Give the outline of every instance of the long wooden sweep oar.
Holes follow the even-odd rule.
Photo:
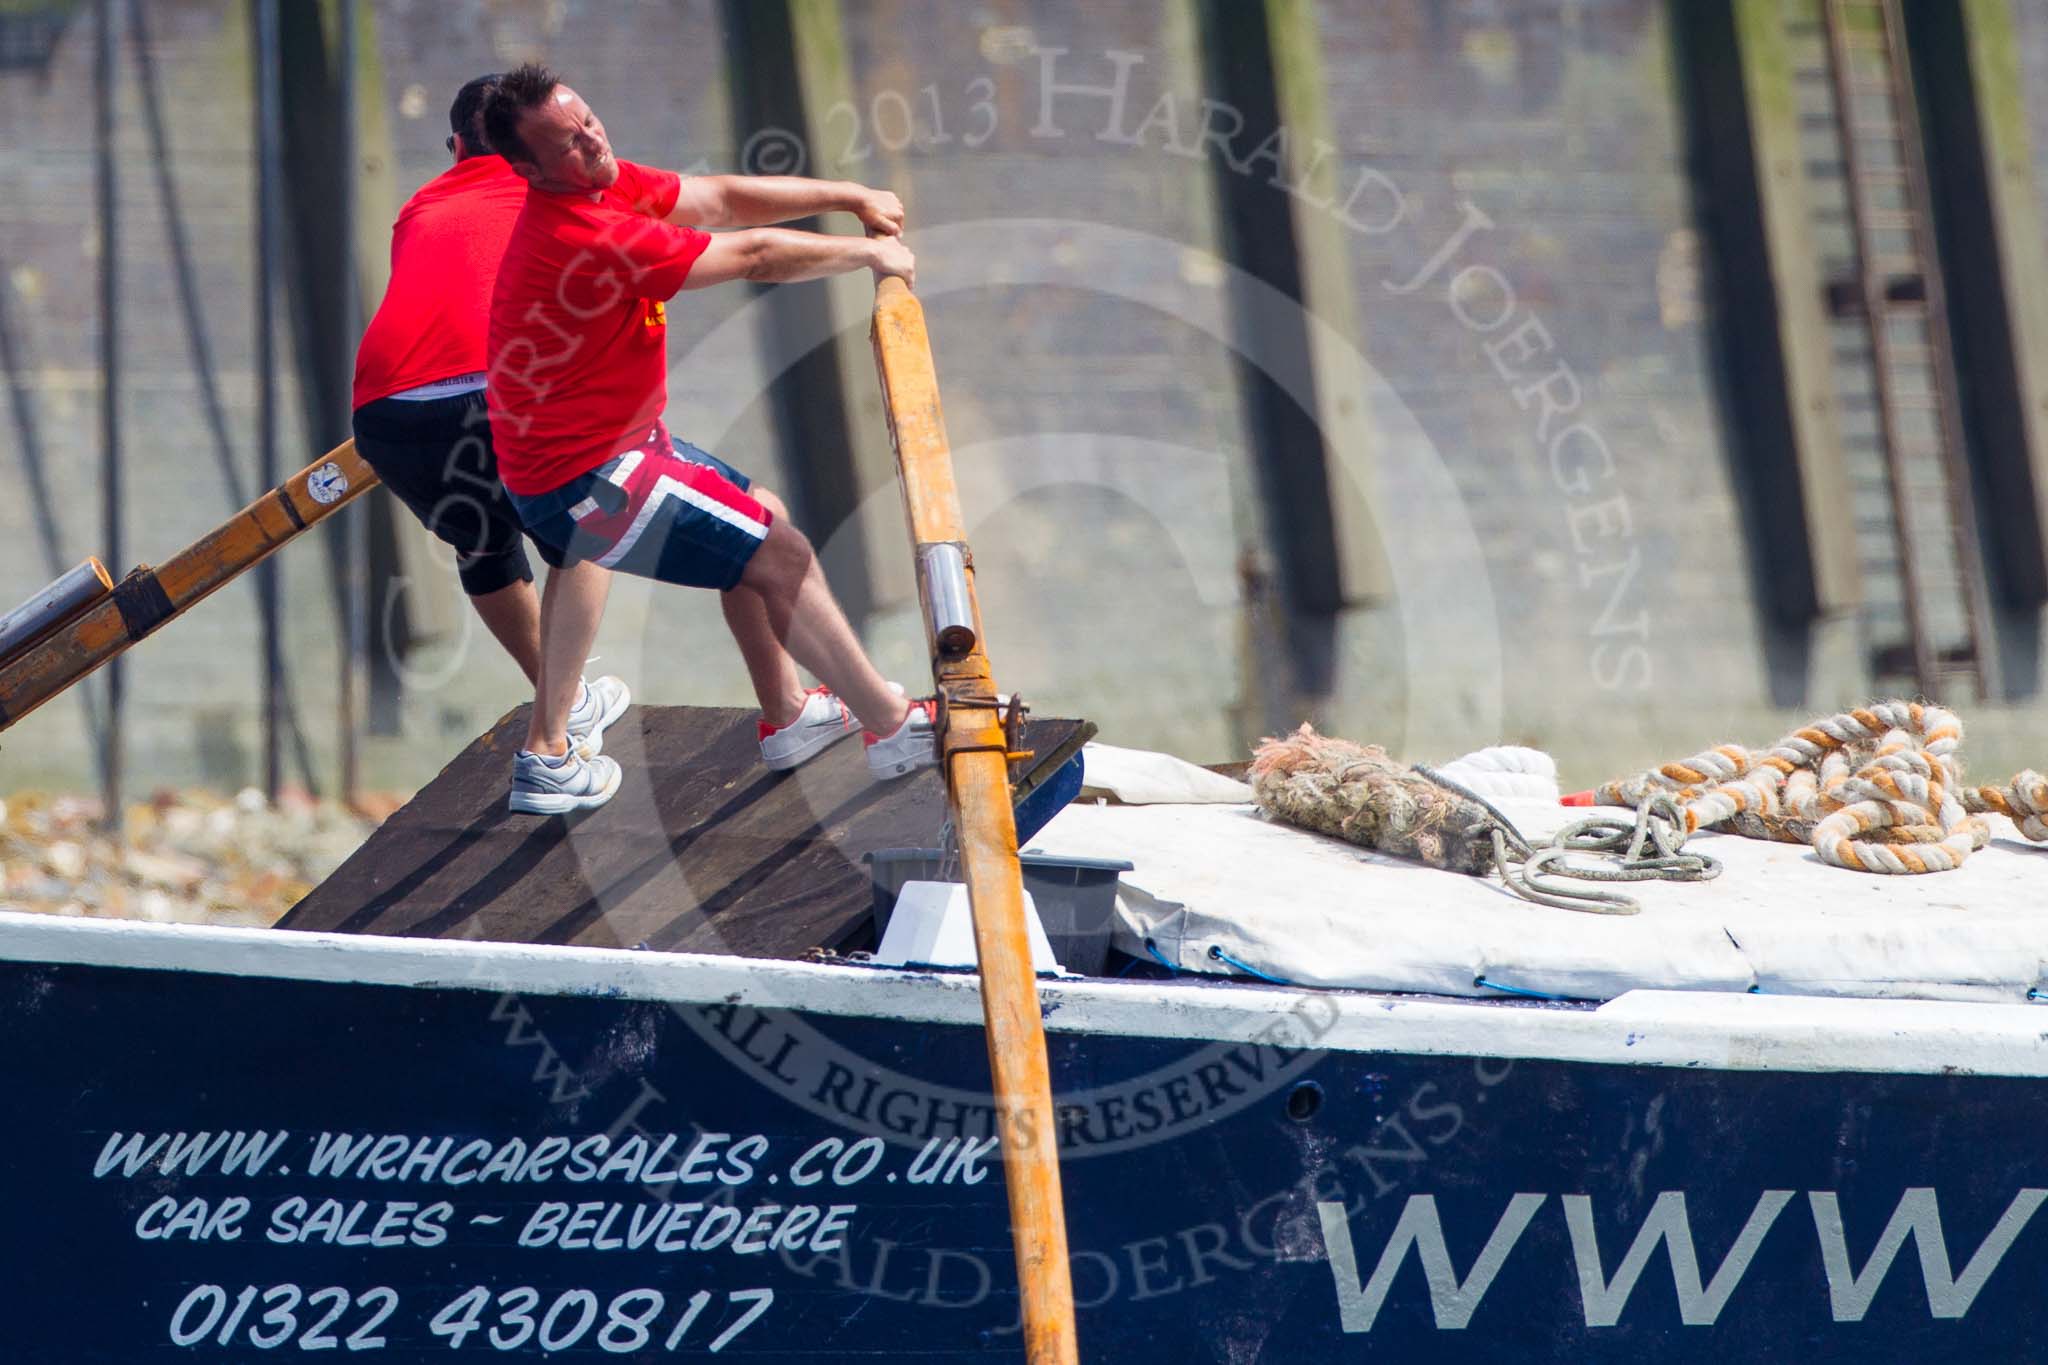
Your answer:
[[[96,602],[0,665],[0,731],[22,718],[378,483],[377,477],[348,440],[155,569],[140,565]]]
[[[970,897],[1014,1245],[1023,1299],[1024,1340],[1030,1365],[1074,1365],[1078,1359],[1047,1050],[1027,933],[1008,771],[1009,741],[983,639],[973,574],[922,307],[901,280],[889,278],[878,287],[874,321],[874,343],[916,556],[940,709],[939,745],[964,876]]]

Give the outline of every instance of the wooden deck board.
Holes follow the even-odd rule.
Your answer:
[[[526,727],[526,707],[512,712],[460,754],[332,875],[283,917],[280,929],[727,953],[784,959],[855,940],[865,928],[871,893],[861,854],[880,848],[933,845],[945,820],[942,784],[935,769],[886,785],[870,781],[859,742],[847,740],[793,774],[775,774],[760,766],[752,710],[637,706],[605,738],[626,772],[620,793],[606,807],[575,820],[510,814],[505,808],[511,756]],[[1026,745],[1048,755],[1080,722],[1045,718],[1030,722]]]

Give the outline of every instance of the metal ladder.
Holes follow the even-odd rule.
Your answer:
[[[1873,671],[1878,679],[1908,677],[1924,697],[1994,696],[1997,686],[1990,648],[1989,608],[1929,195],[1927,171],[1899,0],[1819,0],[1832,98],[1831,122],[1840,157],[1841,209],[1848,251],[1828,289],[1837,320],[1835,352],[1867,597],[1865,614]],[[1865,412],[1875,421],[1859,433],[1856,418]]]

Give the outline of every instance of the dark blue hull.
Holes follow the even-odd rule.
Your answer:
[[[986,1149],[983,1037],[968,1025],[645,1000],[0,961],[8,1102],[0,1162],[14,1251],[0,1285],[0,1332],[8,1362],[247,1360],[327,1349],[391,1363],[480,1356],[969,1361],[1022,1359],[1000,1160]],[[1791,1072],[1307,1049],[1319,1006],[1273,992],[1275,1031],[1246,1044],[1055,1030],[1050,1041],[1056,1086],[1068,1100],[1064,1176],[1084,1360],[2009,1361],[2048,1359],[2048,1082],[2024,1076]]]

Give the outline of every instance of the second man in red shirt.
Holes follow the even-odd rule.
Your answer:
[[[876,671],[828,587],[810,542],[789,523],[782,502],[709,453],[671,437],[662,420],[667,398],[666,302],[679,291],[730,282],[788,283],[866,269],[911,280],[915,261],[901,239],[902,207],[895,195],[851,183],[764,176],[683,176],[618,160],[595,113],[549,70],[529,63],[501,77],[483,112],[488,139],[531,187],[501,261],[490,312],[488,401],[499,471],[528,531],[567,566],[550,574],[541,604],[541,673],[526,747],[515,756],[511,808],[532,813],[564,813],[604,803],[620,782],[616,762],[568,743],[567,722],[602,612],[610,568],[678,585],[716,589],[762,706],[761,750],[772,767],[792,767],[861,726],[871,773],[889,779],[934,762],[931,702],[910,702]],[[834,236],[765,226],[834,211],[856,214],[869,237]],[[805,691],[796,672],[799,662],[827,686]]]

